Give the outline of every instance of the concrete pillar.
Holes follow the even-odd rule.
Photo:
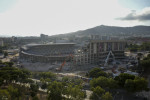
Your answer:
[[[115,46],[114,48],[115,44],[116,43],[112,42],[112,48],[113,52],[114,50]]]
[[[104,43],[104,52],[107,51],[107,43]]]
[[[98,53],[97,52],[97,43],[94,43],[93,46],[94,46],[93,49],[94,54]]]
[[[120,43],[116,43],[118,44],[118,49],[119,51],[119,47]]]

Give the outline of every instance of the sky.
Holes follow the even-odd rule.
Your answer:
[[[90,28],[101,25],[117,26],[121,26],[125,27],[128,26],[145,25],[149,25],[150,27],[150,0],[0,0],[0,36],[39,36],[41,33],[49,35],[61,34],[66,33],[73,32]]]

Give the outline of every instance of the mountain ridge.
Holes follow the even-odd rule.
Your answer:
[[[146,35],[150,35],[150,26],[139,25],[137,26],[129,27],[113,26],[99,25],[101,26],[95,26],[95,27],[83,30],[78,30],[80,31],[73,32],[62,34],[55,35],[55,36],[62,35],[84,35],[82,36],[86,35],[84,36],[89,35],[93,35],[91,34],[95,35],[93,34],[100,35],[123,35],[121,34],[128,35],[143,35],[141,34]]]

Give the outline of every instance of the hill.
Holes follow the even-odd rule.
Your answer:
[[[83,35],[89,35],[93,34],[106,35],[123,35],[121,34],[130,35],[142,35],[140,34],[146,35],[150,35],[150,26],[140,26],[128,27],[124,27],[110,26],[106,26],[103,25],[99,26],[85,30],[74,32],[70,34]]]
[[[68,33],[64,34],[54,35],[55,38],[55,36],[58,37],[68,37],[76,35],[77,35],[81,36],[79,35],[86,36],[94,34],[101,35],[117,36],[126,35],[126,36],[145,35],[150,35],[150,26],[142,26],[126,27],[111,26],[99,25],[101,26],[97,26],[93,28],[85,29],[87,30],[82,30],[75,32]]]

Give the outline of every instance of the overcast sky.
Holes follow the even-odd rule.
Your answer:
[[[150,25],[150,0],[0,0],[0,35],[18,36],[35,36],[33,35],[39,36],[41,33],[49,35],[59,34],[77,31],[86,29],[94,27],[100,25],[123,26],[147,25]]]

